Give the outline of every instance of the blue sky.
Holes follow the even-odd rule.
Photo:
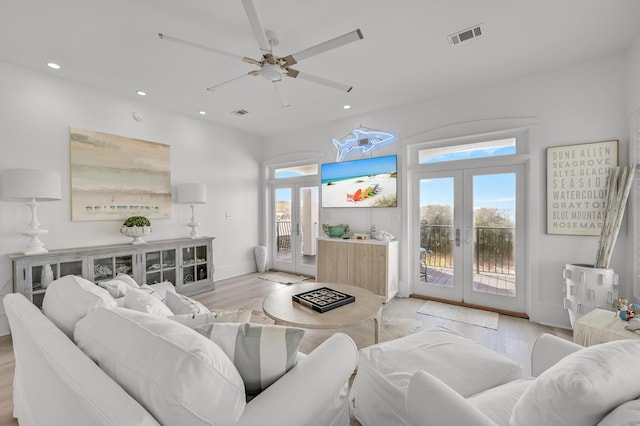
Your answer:
[[[495,156],[512,155],[516,153],[515,146],[503,146],[505,147],[489,148],[484,147],[473,149],[468,149],[452,152],[443,153],[438,155],[429,156],[420,160],[421,164],[437,163],[441,162],[471,159],[491,157]]]
[[[473,185],[474,209],[481,208],[496,208],[504,212],[513,219],[515,214],[515,176],[512,172],[505,174],[483,175],[474,176]],[[436,179],[424,179],[420,181],[420,202],[421,206],[430,204],[435,205],[453,205],[453,178],[438,178]]]
[[[377,174],[395,172],[396,170],[396,155],[375,157],[372,158],[334,163],[323,164],[321,169],[322,177],[322,182],[347,178]]]

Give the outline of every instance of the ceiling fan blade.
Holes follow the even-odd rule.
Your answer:
[[[253,31],[259,46],[261,50],[269,52],[271,50],[271,46],[268,40],[263,26],[258,16],[253,0],[241,0]]]
[[[248,57],[243,57],[242,60],[244,62],[255,65],[260,66],[262,66],[262,64],[261,62]]]
[[[283,85],[282,80],[278,80],[273,82],[273,86],[279,99],[282,106],[284,108],[290,107],[290,104],[286,96]]]
[[[252,72],[238,76],[226,81],[207,88],[206,90],[209,91],[214,91],[218,88],[222,86],[250,75],[254,75],[254,71],[252,71]]]
[[[158,33],[158,37],[162,40],[170,41],[173,42],[185,45],[190,47],[199,49],[222,55],[230,57],[236,59],[243,59],[240,56],[233,54],[214,48],[202,45],[186,40],[181,39],[162,33]]]
[[[339,90],[345,92],[350,92],[353,87],[349,85],[340,83],[310,74],[297,71],[294,73],[290,73],[296,70],[288,70],[291,71],[284,75],[294,78],[298,78],[315,83]]]
[[[355,30],[319,44],[300,51],[289,56],[295,61],[294,63],[298,62],[302,60],[339,47],[349,43],[363,39],[362,33],[360,29]],[[284,57],[285,61],[290,57]]]

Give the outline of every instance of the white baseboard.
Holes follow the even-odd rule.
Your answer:
[[[216,265],[214,273],[214,281],[217,281],[242,275],[258,271],[255,262],[244,262],[230,265],[226,265],[220,266]]]

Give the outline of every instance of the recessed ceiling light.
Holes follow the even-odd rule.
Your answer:
[[[349,105],[345,105],[342,107],[346,110],[351,108],[351,106]]]
[[[146,92],[142,91],[138,90],[140,91],[136,91],[136,95],[137,94],[141,96],[146,96],[147,94]]]
[[[199,114],[201,115],[205,115],[208,113],[205,111],[199,111]]]
[[[57,63],[51,62],[46,62],[46,64],[49,68],[58,70],[58,69],[62,68]]]

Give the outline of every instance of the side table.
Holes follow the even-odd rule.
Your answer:
[[[615,340],[628,339],[640,339],[640,333],[623,329],[628,323],[618,318],[615,312],[599,308],[596,308],[578,319],[574,324],[573,337],[574,342],[584,346],[588,346]]]

